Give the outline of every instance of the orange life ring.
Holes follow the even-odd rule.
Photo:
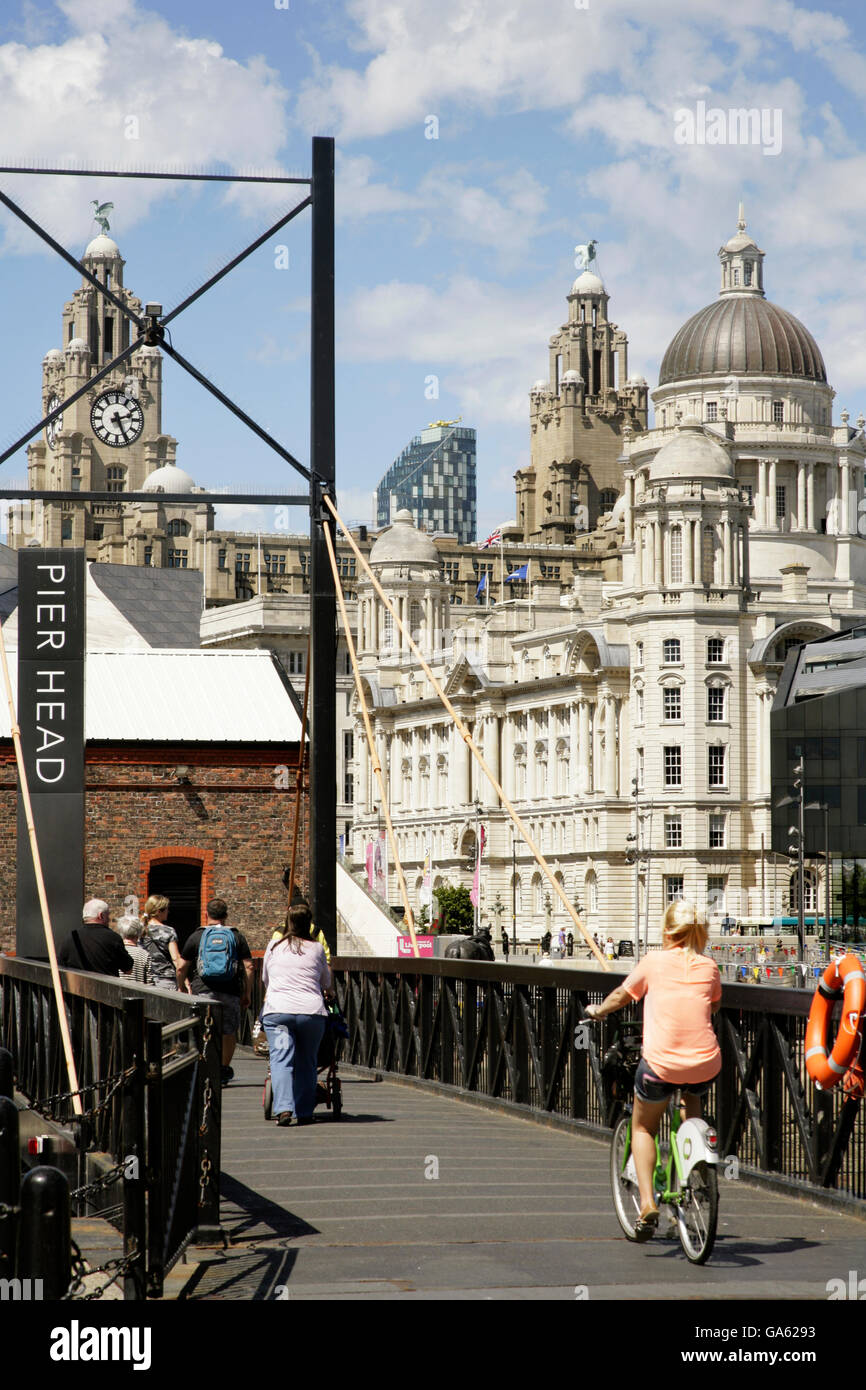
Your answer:
[[[805,1059],[808,1072],[821,1090],[828,1090],[835,1086],[857,1061],[860,1045],[860,1027],[866,1001],[866,978],[860,960],[851,953],[829,964],[819,981],[811,1006],[805,1034]],[[832,1051],[828,1056],[827,1043],[828,1027],[834,1006],[841,994],[843,998],[842,1020]]]

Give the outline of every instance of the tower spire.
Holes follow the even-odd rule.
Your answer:
[[[744,233],[746,229],[746,222],[744,208],[744,202],[741,200],[738,207],[738,230],[740,233]]]

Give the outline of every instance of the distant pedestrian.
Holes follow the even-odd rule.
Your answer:
[[[509,938],[506,930],[503,930],[502,935],[502,952],[506,962],[509,958],[510,948]]]
[[[174,991],[178,990],[178,972],[183,963],[176,932],[167,921],[171,901],[163,895],[151,895],[146,899],[142,921],[141,947],[149,954],[151,970],[151,983],[160,989]]]
[[[178,973],[178,983],[182,990],[189,980],[189,992],[200,998],[211,998],[222,1005],[222,1083],[227,1086],[234,1074],[230,1065],[236,1044],[242,1010],[248,1008],[251,1001],[251,986],[253,966],[249,945],[239,929],[227,926],[228,906],[223,899],[214,898],[206,906],[206,925],[194,932],[185,943],[182,954],[183,961]],[[221,956],[226,966],[225,973],[218,977],[208,972],[208,961],[200,959],[199,951],[203,936],[209,927],[221,927],[225,929],[219,942]],[[234,942],[225,938],[229,932]]]
[[[121,916],[117,922],[117,928],[123,941],[127,952],[133,960],[133,968],[132,977],[135,982],[149,985],[153,983],[150,964],[150,958],[147,952],[140,944],[142,925],[139,919],[134,916]]]
[[[570,930],[567,935],[566,942],[567,955],[572,958],[574,951],[574,938],[573,934]]]
[[[608,936],[605,943],[604,953],[608,960],[613,960],[615,957],[615,946],[612,937]]]
[[[558,942],[561,957],[565,955],[566,945],[566,936],[564,928],[560,928],[558,935]]]
[[[542,956],[549,956],[552,942],[552,936],[549,930],[541,937],[541,952]]]
[[[82,912],[82,929],[74,929],[58,953],[58,964],[64,968],[88,971],[116,978],[120,975],[130,975],[134,967],[133,959],[125,949],[122,939],[109,925],[109,904],[103,900],[91,899],[85,903]]]

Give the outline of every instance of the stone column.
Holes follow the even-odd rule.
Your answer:
[[[730,522],[727,518],[722,521],[722,543],[723,547],[722,568],[722,582],[724,587],[730,587],[732,580],[732,574],[733,568],[731,551],[732,541],[732,530]]]
[[[604,793],[609,796],[615,796],[617,792],[616,766],[617,762],[616,729],[616,703],[614,697],[608,693],[605,698],[605,718],[604,725],[605,747],[604,772]]]
[[[626,546],[633,544],[634,538],[634,522],[633,518],[634,496],[634,476],[628,476],[625,480],[625,490],[626,498],[624,514],[624,542]]]
[[[798,460],[797,469],[797,529],[803,532],[807,527],[806,478],[806,466],[803,460]]]
[[[768,464],[767,530],[779,531],[779,523],[776,508],[777,458],[769,458]]]
[[[635,587],[639,589],[643,586],[643,560],[644,538],[644,530],[642,526],[637,526],[635,533],[635,554],[634,577]]]
[[[536,756],[535,748],[536,738],[536,720],[534,711],[529,710],[527,714],[526,768],[527,772],[527,798],[530,802],[535,800],[537,793]]]
[[[815,531],[815,503],[814,480],[814,462],[809,461],[807,465],[806,486],[806,526],[809,531]]]
[[[573,797],[577,796],[580,790],[579,777],[579,716],[578,701],[573,701],[570,706],[569,713],[569,767],[568,794]]]
[[[369,797],[369,765],[367,743],[363,724],[356,724],[355,729],[355,746],[357,750],[358,788],[358,805],[362,815],[366,815],[368,811]]]
[[[499,782],[500,779],[500,764],[499,719],[495,714],[488,714],[484,720],[482,751],[486,764]],[[496,808],[499,804],[499,799],[492,785],[484,774],[480,773],[483,784],[480,797],[487,808]]]
[[[850,517],[849,496],[851,488],[851,466],[847,455],[843,455],[841,460],[840,479],[840,489],[841,493],[839,534],[846,536],[851,535],[850,524]]]
[[[756,521],[758,529],[765,529],[767,525],[767,459],[759,458],[757,462],[758,466],[758,488],[756,502]]]
[[[695,521],[694,532],[694,583],[701,584],[703,580],[702,545],[702,521],[700,517]]]
[[[502,725],[502,765],[500,781],[507,796],[512,800],[515,796],[515,783],[513,767],[514,762],[515,726],[512,717],[506,714],[503,718]]]
[[[393,807],[402,804],[402,776],[403,738],[396,732],[391,737],[389,753],[389,779],[388,784],[390,805]]]
[[[590,725],[589,702],[586,698],[581,698],[578,703],[579,717],[579,736],[578,747],[579,769],[579,789],[584,795],[591,790],[590,775]]]
[[[660,521],[656,520],[653,524],[654,542],[653,584],[660,587],[663,583],[662,527]]]
[[[694,584],[694,556],[693,527],[694,523],[687,518],[683,523],[682,536],[683,570],[683,583],[688,586]]]

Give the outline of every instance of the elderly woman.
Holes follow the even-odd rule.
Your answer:
[[[299,1126],[312,1123],[317,1079],[317,1059],[328,1016],[323,993],[331,994],[332,977],[322,945],[309,939],[312,920],[309,907],[295,904],[289,910],[283,932],[268,944],[263,963],[263,983],[266,991],[262,1021],[269,1043],[274,1112],[277,1124],[283,1127],[290,1125],[294,1113]]]
[[[645,1241],[654,1235],[659,1217],[653,1186],[657,1133],[672,1092],[681,1089],[684,1118],[701,1118],[701,1099],[720,1070],[721,1052],[710,1020],[721,1002],[721,980],[717,964],[703,955],[708,935],[707,922],[692,902],[677,901],[669,905],[663,919],[663,951],[648,953],[620,986],[599,1005],[590,1005],[585,1012],[591,1018],[600,1018],[645,997],[642,1057],[635,1076],[635,1100],[632,1121],[632,1147],[640,1191],[641,1211],[635,1227],[635,1238]]]
[[[139,919],[134,916],[127,915],[118,918],[117,927],[122,938],[127,952],[133,961],[132,977],[135,982],[147,984],[153,984],[150,965],[150,958],[146,950],[141,947],[140,942],[142,931],[142,925]]]
[[[164,990],[178,991],[177,971],[183,964],[176,933],[166,922],[171,901],[163,895],[151,895],[146,899],[142,921],[142,944],[150,958],[152,985]]]

